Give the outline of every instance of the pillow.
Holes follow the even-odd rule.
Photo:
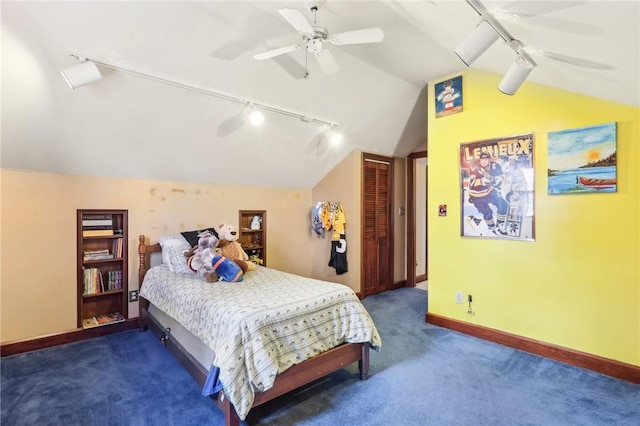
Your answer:
[[[218,239],[219,239],[218,233],[217,233],[216,229],[212,228],[205,228],[205,229],[190,231],[181,232],[181,234],[186,240],[190,246],[190,248],[194,246],[198,245],[198,236],[201,232],[208,231],[212,232],[214,236]]]
[[[184,255],[184,251],[189,250],[191,247],[188,241],[180,235],[172,235],[170,236],[163,236],[159,238],[159,243],[162,248],[162,256],[163,264],[167,265],[170,271],[178,273],[196,273],[190,269],[187,263],[187,259]]]

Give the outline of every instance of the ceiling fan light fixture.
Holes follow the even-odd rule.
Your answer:
[[[489,48],[493,44],[498,40],[499,35],[488,21],[483,19],[469,35],[454,49],[454,52],[468,67]]]
[[[532,62],[528,60],[526,56],[519,55],[515,61],[510,67],[497,88],[503,93],[509,95],[514,95],[522,84],[524,82],[535,66]]]
[[[85,60],[78,64],[65,68],[60,71],[63,77],[70,87],[73,89],[101,80],[102,78],[100,71],[94,62],[85,59]]]

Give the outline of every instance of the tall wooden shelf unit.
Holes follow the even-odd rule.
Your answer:
[[[128,210],[78,209],[77,214],[77,327],[89,328],[126,321],[128,312]]]
[[[267,256],[266,252],[267,242],[266,240],[267,236],[266,231],[267,223],[266,210],[239,210],[239,234],[238,241],[250,258],[263,266],[267,266]],[[251,229],[251,225],[255,217],[259,217],[260,229]]]

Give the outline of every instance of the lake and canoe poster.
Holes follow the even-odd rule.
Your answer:
[[[616,134],[616,122],[574,129],[552,132],[548,133],[548,194],[617,192]]]

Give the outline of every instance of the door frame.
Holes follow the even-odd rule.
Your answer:
[[[420,158],[427,158],[427,150],[411,153],[407,158],[407,198],[406,225],[407,233],[406,240],[407,244],[406,251],[406,287],[416,287],[416,208],[415,195],[416,187],[415,183],[416,167],[416,160]],[[428,259],[428,244],[425,253]]]

